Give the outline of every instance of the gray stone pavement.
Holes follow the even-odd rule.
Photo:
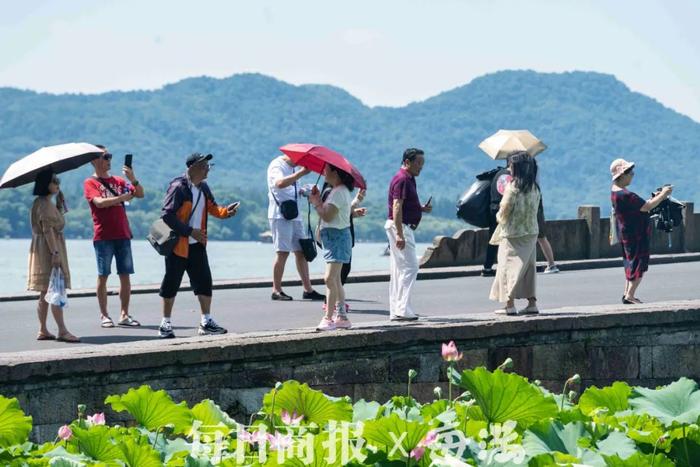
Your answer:
[[[35,341],[37,323],[35,313],[36,301],[0,302],[0,313],[5,324],[0,330],[0,352],[11,352],[155,340],[160,317],[160,298],[154,294],[139,294],[132,297],[132,315],[141,321],[143,327],[103,329],[99,327],[99,314],[95,297],[72,298],[65,312],[66,320],[71,331],[82,338],[82,343],[73,345],[47,341]],[[213,313],[219,323],[234,333],[247,333],[261,331],[313,328],[321,317],[321,303],[308,301],[276,302],[270,301],[270,290],[266,288],[214,290]],[[552,275],[538,274],[538,292],[540,307],[545,314],[548,309],[575,306],[619,304],[624,282],[622,267],[613,268],[567,271]],[[491,313],[499,306],[487,298],[493,278],[469,277],[423,280],[417,282],[413,299],[416,310],[425,317]],[[700,299],[700,261],[682,263],[652,265],[637,294],[645,303],[673,300]],[[388,319],[388,282],[366,282],[346,285],[348,302],[352,308],[350,318],[355,323],[369,323]],[[173,323],[177,337],[187,337],[196,334],[199,313],[196,299],[190,291],[178,294],[173,315]],[[109,309],[114,319],[118,316],[118,298],[109,296]],[[300,287],[287,287],[286,291],[295,297],[301,297]],[[49,317],[50,329],[55,330],[55,326]]]

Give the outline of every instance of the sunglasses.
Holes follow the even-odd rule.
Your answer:
[[[104,160],[109,161],[112,159],[112,154],[110,153],[105,153],[101,155],[100,158]]]

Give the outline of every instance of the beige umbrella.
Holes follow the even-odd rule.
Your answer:
[[[77,168],[100,156],[104,151],[96,146],[86,143],[69,143],[59,145],[44,147],[10,165],[0,180],[0,189],[15,187],[34,182],[38,173],[44,170],[50,169],[56,174]]]
[[[479,144],[479,148],[482,150],[494,160],[501,160],[506,159],[511,154],[521,151],[525,151],[532,156],[535,156],[546,149],[548,147],[527,130],[500,130],[484,140]]]

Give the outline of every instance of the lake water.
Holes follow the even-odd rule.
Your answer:
[[[207,248],[214,281],[230,279],[255,278],[271,279],[271,270],[274,253],[272,244],[253,242],[219,241],[209,241]],[[0,295],[23,293],[26,289],[28,253],[31,239],[0,239]],[[92,240],[68,240],[67,244],[73,289],[94,288],[96,279],[96,265]],[[145,240],[133,240],[132,249],[136,273],[132,277],[132,284],[158,284],[162,279],[164,272],[163,258],[157,254]],[[353,271],[365,271],[388,270],[390,258],[382,256],[386,243],[357,243],[353,250]],[[311,274],[322,274],[325,266],[320,254],[310,265]],[[290,257],[285,272],[285,278],[298,278],[294,262]],[[108,286],[118,286],[118,279],[115,274],[114,262]],[[416,249],[420,258],[430,243],[418,243]]]

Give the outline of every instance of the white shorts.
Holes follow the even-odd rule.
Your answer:
[[[270,229],[272,234],[274,247],[276,252],[293,252],[302,250],[298,240],[308,237],[306,227],[300,219],[293,220],[279,219],[269,219]]]

